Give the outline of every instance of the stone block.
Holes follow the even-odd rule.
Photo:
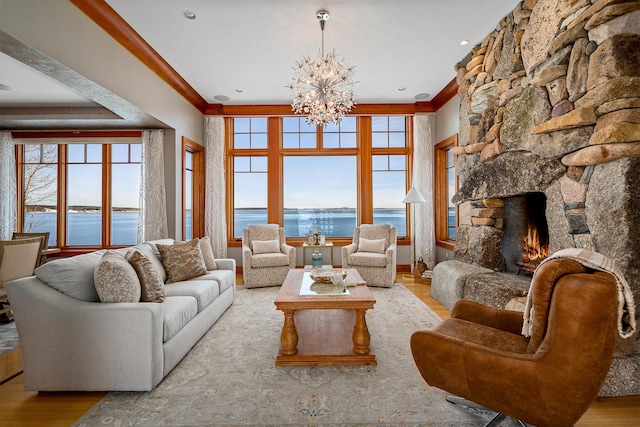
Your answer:
[[[618,34],[640,34],[640,10],[638,10],[633,12],[622,15],[608,21],[588,31],[589,39],[595,42],[599,45],[604,41]]]
[[[597,165],[627,157],[640,156],[640,142],[632,143],[619,143],[592,145],[566,155],[560,161],[566,166],[582,166]]]
[[[587,224],[587,219],[584,214],[567,214],[566,216],[568,224],[568,232],[571,234],[580,234],[587,233],[590,231]]]
[[[610,143],[624,143],[640,141],[640,123],[624,123],[620,122],[610,124],[596,132],[594,132],[589,141],[590,146],[591,145]]]
[[[470,300],[489,306],[499,308],[504,308],[513,298],[520,297],[526,297],[530,286],[531,277],[525,276],[521,276],[513,274],[503,273],[495,273],[491,274],[472,275],[467,278],[463,291],[463,299]]]
[[[615,99],[611,101],[606,102],[602,104],[596,108],[596,114],[599,116],[612,112],[627,109],[631,109],[640,108],[640,97],[631,97],[625,98]]]
[[[579,38],[574,44],[571,51],[567,73],[567,90],[570,96],[575,96],[587,92],[587,81],[588,75],[589,57],[585,51],[588,41],[586,38]]]
[[[529,24],[523,36],[521,43],[521,49],[524,66],[529,74],[534,68],[548,57],[548,52],[553,40],[556,35],[562,19],[558,11],[556,10],[557,0],[539,0],[537,4],[534,8],[530,17]]]
[[[640,9],[640,2],[634,1],[608,5],[601,10],[591,16],[591,18],[585,23],[585,29],[588,31],[617,17]]]
[[[630,355],[621,357],[614,357],[608,374],[598,396],[603,397],[612,397],[621,396],[640,395],[640,352],[636,352]]]
[[[568,93],[566,83],[566,76],[561,76],[545,85],[549,96],[550,103],[554,106],[561,101],[568,99]]]
[[[614,78],[625,77],[640,76],[640,34],[621,34],[612,37],[603,42],[589,58],[589,64],[587,84],[587,89],[589,90],[604,82]]]
[[[574,106],[572,102],[567,99],[566,99],[559,102],[555,105],[553,107],[552,112],[551,114],[552,118],[558,117],[566,114],[574,110]]]
[[[468,277],[473,275],[492,274],[492,270],[468,263],[463,262],[456,260],[451,260],[438,263],[433,269],[432,279],[431,283],[430,296],[450,311],[457,300],[462,299],[466,282]]]
[[[563,130],[594,124],[597,118],[593,108],[582,108],[578,109],[575,109],[561,116],[553,118],[532,128],[531,131],[532,134],[537,134]]]
[[[617,123],[640,123],[640,108],[636,108],[632,109],[628,109],[615,111],[602,115],[598,118],[596,122],[596,126],[593,132],[597,132],[603,129],[612,124]]]
[[[501,240],[502,242],[503,231],[494,227],[488,226],[460,226],[457,231],[456,242],[454,249],[454,259],[464,262],[475,264],[486,268],[497,269],[502,259]]]
[[[596,108],[607,102],[620,98],[636,98],[640,97],[640,77],[620,77],[612,79],[600,84],[587,92],[583,97],[575,101],[575,108],[585,107]]]

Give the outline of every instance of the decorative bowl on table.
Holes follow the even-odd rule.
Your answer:
[[[346,270],[332,269],[318,269],[310,271],[310,277],[315,283],[333,284],[332,277],[337,275],[342,277],[342,281],[346,278],[347,274]]]

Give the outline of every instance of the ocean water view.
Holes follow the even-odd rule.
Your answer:
[[[356,210],[352,208],[342,209],[285,209],[284,214],[285,233],[287,237],[305,237],[312,232],[314,224],[326,237],[351,237],[356,223]],[[102,216],[100,212],[68,212],[67,242],[69,246],[99,246],[101,242],[101,224]],[[136,243],[137,235],[138,212],[124,212],[114,211],[112,215],[112,241],[114,245],[132,245]],[[234,214],[235,228],[235,237],[241,238],[243,229],[252,224],[267,224],[267,209],[236,209]],[[374,214],[374,223],[388,223],[396,227],[398,236],[406,235],[405,209],[375,209]],[[33,226],[32,231],[50,231],[50,236],[49,246],[55,246],[57,237],[55,228],[56,212],[34,212],[33,217]],[[186,234],[190,237],[190,226]],[[187,215],[188,224],[190,217],[190,211]]]

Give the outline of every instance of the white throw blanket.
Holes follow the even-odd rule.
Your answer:
[[[570,259],[579,262],[583,265],[588,268],[605,272],[612,274],[616,280],[618,292],[618,332],[622,338],[627,338],[633,335],[636,329],[635,310],[633,295],[628,284],[615,261],[599,253],[579,248],[567,248],[556,252],[541,262],[534,273],[534,278],[537,271],[544,263],[553,259]],[[527,337],[531,336],[532,331],[533,311],[532,302],[532,285],[528,292],[524,315],[524,321],[522,331],[522,335]]]

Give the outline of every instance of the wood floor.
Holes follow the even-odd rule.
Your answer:
[[[106,393],[97,392],[87,393],[78,392],[50,393],[24,392],[23,387],[22,374],[0,385],[0,423],[3,427],[58,426],[68,426],[72,424],[102,398]],[[599,398],[590,407],[576,425],[576,427],[632,427],[640,426],[640,396],[630,396],[617,398]],[[410,275],[399,273],[397,278],[398,282],[402,283],[422,300],[440,316],[447,319],[450,315],[449,311],[429,296],[430,286],[414,282]],[[238,275],[238,283],[242,283],[242,276]]]

